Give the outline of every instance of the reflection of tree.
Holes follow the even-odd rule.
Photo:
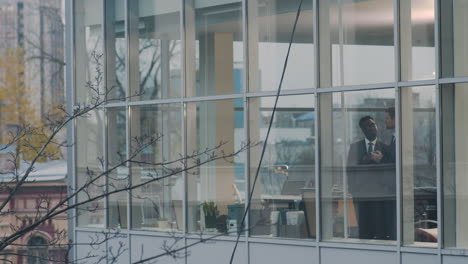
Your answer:
[[[161,83],[165,81],[169,82],[169,80],[162,80],[162,55],[161,51],[162,45],[162,41],[157,39],[145,38],[139,38],[139,58],[140,88],[139,93],[141,93],[144,99],[154,99],[162,96],[161,93]],[[125,94],[123,85],[125,73],[125,50],[123,45],[118,45],[116,56],[116,67],[115,65],[116,77],[115,79],[118,92],[121,96]],[[178,55],[179,41],[175,40],[170,40],[169,45],[168,60],[171,61],[173,57]]]

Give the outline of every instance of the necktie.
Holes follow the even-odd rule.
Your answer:
[[[368,144],[368,148],[367,152],[370,153],[373,151],[373,143],[369,142]]]

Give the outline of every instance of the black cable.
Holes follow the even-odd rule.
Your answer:
[[[289,58],[290,52],[294,37],[296,29],[302,6],[303,0],[300,0],[295,20],[290,39],[286,57],[284,63],[281,77],[277,91],[275,102],[269,124],[262,151],[258,166],[256,170],[256,173],[249,196],[247,205],[244,212],[242,220],[240,226],[242,231],[245,224],[246,215],[250,208],[251,203],[253,194],[259,174],[259,173],[264,156],[269,136],[272,126],[282,86]],[[231,256],[229,264],[232,264],[233,262],[237,247],[239,242],[240,236],[242,232],[238,232],[236,242],[233,250]]]

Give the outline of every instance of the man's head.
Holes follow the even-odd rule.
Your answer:
[[[377,133],[378,129],[376,124],[374,120],[371,116],[365,116],[361,118],[359,122],[359,125],[366,138],[371,141],[375,140],[377,136]]]
[[[395,130],[395,109],[394,107],[390,107],[386,109],[385,114],[385,120],[386,128],[388,129]]]

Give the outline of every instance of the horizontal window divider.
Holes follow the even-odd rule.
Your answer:
[[[436,84],[436,80],[432,79],[433,80],[426,80],[410,81],[406,81],[398,82],[398,86],[400,87],[404,87],[421,86],[430,85],[434,85]]]
[[[126,107],[128,104],[128,102],[119,102],[117,103],[111,103],[103,105],[102,108],[106,108],[121,107]]]
[[[439,79],[439,83],[442,84],[459,83],[463,83],[468,82],[468,77],[453,77],[451,78],[443,78]]]
[[[384,89],[391,88],[395,88],[395,81],[390,83],[373,84],[361,85],[344,86],[340,86],[325,88],[319,88],[317,89],[317,93],[324,93],[335,92],[346,91],[367,90]]]
[[[171,98],[169,99],[161,99],[144,101],[140,101],[128,102],[128,105],[131,106],[142,106],[149,105],[164,104],[181,103],[183,99],[179,98]]]
[[[335,242],[329,241],[331,242],[319,242],[319,246],[322,248],[329,248],[346,249],[367,250],[378,251],[397,252],[397,246],[396,244],[388,245],[383,245],[366,243],[362,243],[340,242]]]
[[[468,249],[457,249],[453,248],[455,249],[442,249],[441,251],[442,255],[457,256],[468,256]]]
[[[220,234],[201,234],[200,236],[200,233],[187,233],[186,235],[186,239],[195,240],[206,239],[209,244],[210,239],[212,241],[220,241],[231,242],[235,243],[237,237],[235,236],[228,236]],[[240,236],[239,242],[246,242],[246,240],[245,236]]]
[[[308,239],[301,239],[303,240],[296,239],[292,239],[277,237],[268,238],[254,237],[249,237],[248,242],[249,240],[249,244],[258,244],[283,245],[294,246],[309,247],[313,247],[313,248],[317,247],[317,243],[316,240]]]
[[[242,99],[244,98],[244,94],[242,93],[238,94],[232,94],[222,95],[204,96],[199,97],[183,98],[182,101],[185,102],[190,102],[209,101],[217,100],[236,99]]]
[[[307,88],[305,89],[283,90],[280,93],[280,95],[294,95],[311,94],[315,94],[315,88]],[[275,96],[277,95],[277,91],[261,91],[257,92],[251,92],[246,94],[246,95],[248,98],[255,97],[262,97]]]
[[[435,247],[419,247],[413,246],[415,247],[406,246],[402,245],[400,251],[406,253],[413,253],[426,254],[437,255],[438,253],[438,249],[435,245]]]
[[[185,237],[185,234],[181,231],[169,231],[171,232],[156,231],[134,230],[130,230],[129,233],[132,236],[145,236],[150,237],[163,238],[174,237],[181,238]]]

